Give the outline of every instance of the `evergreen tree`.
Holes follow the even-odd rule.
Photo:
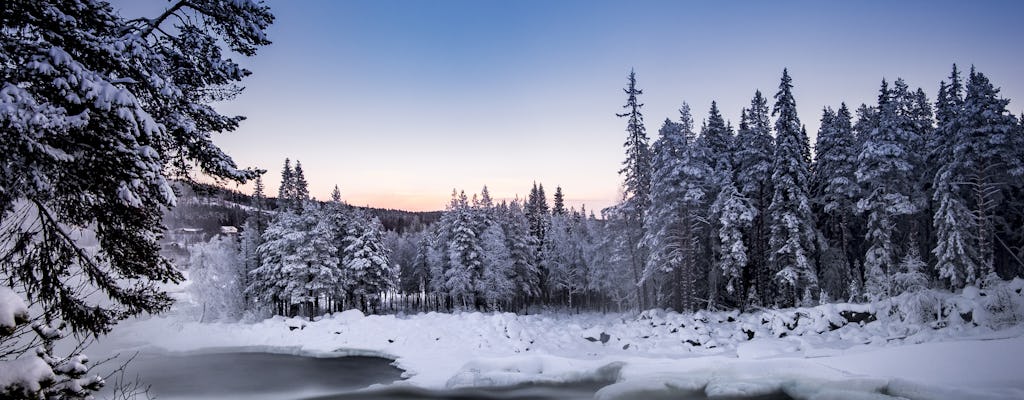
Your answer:
[[[708,150],[708,158],[707,164],[713,168],[718,174],[723,174],[727,171],[731,171],[732,135],[731,129],[728,128],[719,110],[715,101],[712,102],[707,121],[701,132],[701,140],[705,141],[705,146]]]
[[[182,274],[160,254],[163,211],[176,204],[170,179],[190,180],[196,170],[214,178],[243,183],[258,176],[258,171],[240,169],[213,141],[213,134],[236,129],[243,117],[222,115],[213,108],[212,101],[233,99],[238,84],[249,72],[223,55],[228,51],[251,57],[259,47],[269,43],[264,32],[274,18],[266,6],[248,0],[222,4],[207,0],[179,3],[174,14],[181,18],[171,30],[168,12],[157,18],[124,19],[108,2],[80,0],[6,1],[0,9],[0,57],[3,98],[0,182],[0,242],[8,244],[0,261],[0,281],[31,298],[48,319],[61,319],[76,334],[102,334],[119,320],[140,314],[165,311],[172,302],[160,283],[181,282]],[[74,238],[95,236],[95,249],[87,250]],[[6,337],[0,340],[0,347],[10,349]]]
[[[815,234],[813,217],[808,197],[809,185],[809,167],[806,159],[800,121],[797,115],[796,104],[792,94],[792,84],[788,71],[784,69],[772,114],[777,116],[775,127],[776,141],[771,180],[773,189],[772,201],[769,207],[770,221],[770,233],[769,244],[771,251],[769,259],[778,289],[777,303],[786,306],[796,305],[803,291],[817,292],[817,278],[813,255]]]
[[[371,218],[358,212],[350,220],[342,246],[344,247],[342,263],[343,273],[351,288],[351,293],[365,305],[370,300],[375,299],[380,294],[394,289],[397,285],[398,272],[390,261],[390,250],[384,246],[382,235],[383,229],[379,221],[375,216]]]
[[[896,229],[897,217],[914,213],[918,210],[911,200],[912,184],[909,174],[913,171],[908,159],[909,155],[903,139],[908,136],[906,119],[899,111],[899,104],[893,97],[887,83],[883,80],[879,98],[879,108],[878,124],[864,140],[858,159],[859,163],[856,176],[864,191],[864,196],[857,202],[857,211],[866,215],[866,239],[868,247],[864,263],[865,271],[872,271],[872,278],[881,281],[868,287],[869,294],[875,296],[889,296],[891,275],[895,272],[898,250],[894,241],[898,233]]]
[[[503,221],[503,228],[511,263],[510,267],[513,275],[513,284],[516,292],[524,303],[540,295],[540,272],[537,265],[535,239],[529,234],[529,222],[520,205],[519,200],[509,203],[508,212]]]
[[[331,196],[331,201],[334,203],[341,203],[341,194],[340,189],[338,185],[335,185],[332,191]]]
[[[954,128],[947,163],[939,170],[935,195],[940,207],[934,221],[939,243],[933,252],[939,260],[937,267],[942,277],[949,280],[954,287],[966,284],[979,284],[995,272],[995,255],[998,241],[1002,240],[999,226],[1002,218],[998,212],[1018,180],[1013,173],[1020,169],[1021,162],[1018,151],[1014,146],[1019,143],[1016,118],[1006,111],[1008,100],[998,97],[998,91],[983,74],[971,70],[962,107],[959,111],[940,108],[940,119],[944,127]]]
[[[475,296],[476,281],[479,279],[482,267],[480,256],[482,252],[477,234],[473,228],[474,223],[466,195],[462,191],[456,201],[452,211],[454,215],[451,227],[451,237],[448,246],[448,259],[450,264],[445,272],[445,287],[453,300],[461,303],[464,308],[475,304]]]
[[[281,175],[281,183],[278,192],[278,197],[279,207],[291,207],[291,202],[294,198],[295,188],[295,179],[293,169],[292,170],[290,159],[286,158],[285,160],[283,169]]]
[[[756,91],[749,108],[743,112],[736,141],[737,147],[735,158],[736,182],[741,195],[749,199],[756,213],[750,227],[746,232],[749,252],[748,259],[749,267],[746,273],[746,285],[754,295],[746,294],[754,305],[767,304],[771,278],[770,269],[767,263],[769,256],[769,217],[768,210],[772,196],[771,182],[774,141],[771,135],[770,117],[766,99],[762,95],[760,91]]]
[[[740,294],[745,293],[742,286],[742,273],[748,263],[747,254],[747,247],[742,234],[743,230],[749,227],[757,211],[750,204],[749,200],[739,194],[730,177],[726,179],[710,209],[710,213],[717,216],[718,230],[718,238],[720,245],[716,266],[726,279],[726,292],[732,296],[738,289]]]
[[[813,173],[813,201],[817,214],[817,220],[826,242],[823,251],[820,269],[822,277],[822,289],[833,299],[845,298],[849,294],[844,293],[849,286],[847,281],[854,278],[853,266],[856,259],[854,243],[856,227],[855,218],[855,204],[861,193],[855,175],[859,150],[853,132],[850,113],[844,102],[834,114],[830,108],[826,108],[823,114],[816,144],[816,161]]]
[[[667,274],[668,288],[672,297],[671,304],[679,310],[691,310],[695,308],[698,253],[699,249],[699,223],[705,217],[703,205],[707,196],[708,178],[713,174],[707,163],[705,142],[696,140],[689,106],[684,103],[680,110],[680,123],[675,123],[667,120],[660,131],[661,137],[654,143],[653,178],[651,189],[651,209],[647,214],[645,243],[651,250],[643,275],[645,281],[662,273]]]
[[[476,291],[486,304],[489,310],[500,310],[499,304],[509,301],[515,293],[515,286],[512,278],[513,268],[513,260],[507,244],[507,239],[500,225],[493,222],[484,230],[481,236],[481,252],[482,272],[477,284]]]
[[[553,198],[554,204],[552,210],[552,215],[565,215],[566,211],[564,203],[564,197],[561,186],[556,186],[556,190]]]
[[[639,302],[642,308],[646,305],[647,288],[643,283],[642,275],[647,256],[647,250],[641,243],[644,236],[643,224],[650,198],[651,167],[649,142],[644,125],[641,110],[643,104],[639,103],[638,96],[644,92],[636,86],[635,71],[630,71],[627,87],[623,90],[627,95],[627,102],[623,107],[627,111],[616,116],[627,119],[627,138],[624,144],[626,151],[626,158],[619,173],[623,178],[623,190],[624,202],[622,206],[626,245],[628,250],[628,258],[633,280],[637,285]]]
[[[304,206],[304,203],[310,199],[309,195],[308,186],[303,170],[301,166],[301,162],[297,160],[295,164],[292,187],[293,192],[291,194],[294,206],[300,209]]]

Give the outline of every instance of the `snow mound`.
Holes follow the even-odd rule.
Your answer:
[[[0,286],[0,335],[5,335],[13,331],[16,326],[20,323],[28,321],[28,308],[21,297],[8,287]]]
[[[469,362],[447,382],[446,388],[509,386],[527,383],[604,382],[615,382],[618,378],[619,372],[625,363],[620,362],[602,363],[589,360],[583,360],[549,356],[517,356],[499,358],[477,359]]]

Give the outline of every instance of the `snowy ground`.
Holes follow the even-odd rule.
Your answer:
[[[1005,324],[1005,313],[1020,313],[1023,308],[992,313],[987,301],[998,296],[969,290],[962,295],[923,299],[926,303],[936,301],[957,312],[941,323],[916,322],[893,309],[911,309],[910,305],[828,305],[810,308],[748,313],[707,313],[685,314],[657,311],[635,314],[528,315],[471,313],[367,316],[352,310],[311,321],[278,317],[254,324],[187,323],[173,316],[126,322],[104,340],[103,347],[127,350],[152,346],[174,352],[230,347],[314,355],[379,355],[393,358],[408,378],[401,383],[430,388],[449,388],[589,380],[613,382],[596,393],[598,398],[649,398],[658,394],[701,393],[710,396],[744,396],[784,392],[793,398],[883,398],[887,395],[916,399],[1024,398],[1024,325]],[[1024,281],[1015,281],[1000,293],[1014,295],[1010,304],[1020,306]],[[865,323],[848,323],[845,317],[853,311],[878,314],[878,320]]]

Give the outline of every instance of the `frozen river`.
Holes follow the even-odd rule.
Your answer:
[[[591,399],[596,391],[608,383],[590,382],[556,385],[524,385],[500,388],[470,388],[451,390],[427,390],[401,385],[385,387],[367,391],[363,389],[376,384],[389,384],[401,379],[401,370],[391,365],[391,360],[373,357],[316,357],[256,352],[216,352],[210,353],[167,354],[140,354],[129,366],[130,375],[150,385],[150,394],[165,400],[192,399],[402,399]]]

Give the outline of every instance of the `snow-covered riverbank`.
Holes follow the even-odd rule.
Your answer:
[[[564,314],[523,316],[506,313],[474,313],[365,316],[354,309],[312,320],[276,317],[255,324],[186,322],[172,316],[126,322],[102,342],[112,349],[155,347],[175,352],[230,347],[316,355],[339,354],[378,355],[393,358],[409,379],[403,383],[430,388],[506,385],[529,382],[555,382],[589,380],[616,382],[598,392],[598,398],[634,398],[641,393],[702,392],[708,395],[753,395],[783,391],[795,398],[861,398],[885,394],[915,399],[974,398],[1024,398],[1024,326],[1007,323],[1022,311],[1024,281],[1016,280],[997,292],[970,290],[958,295],[934,293],[872,305],[830,304],[816,307],[740,314],[735,312],[682,314],[655,310],[639,314]],[[944,317],[940,322],[928,321],[928,304],[942,304]],[[994,309],[996,297],[1000,296],[1012,309]]]

